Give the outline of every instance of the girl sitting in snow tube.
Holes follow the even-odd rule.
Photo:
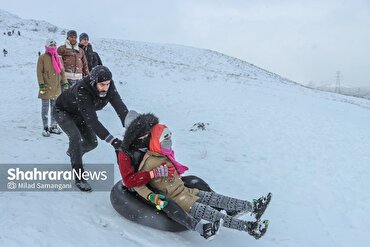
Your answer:
[[[267,228],[267,221],[261,222],[259,219],[264,211],[271,197],[270,193],[267,197],[262,197],[252,203],[250,202],[224,196],[211,192],[209,186],[205,184],[205,188],[193,189],[190,183],[187,187],[178,175],[189,169],[175,160],[173,151],[171,149],[171,134],[167,128],[163,125],[158,124],[158,119],[151,114],[145,114],[137,117],[133,121],[127,128],[122,148],[124,152],[118,152],[118,160],[123,180],[127,187],[133,187],[144,198],[166,213],[168,217],[181,224],[187,228],[199,232],[203,237],[207,238],[214,235],[218,230],[220,226],[220,222],[225,221],[224,226],[240,230],[246,231],[257,239],[261,237],[265,232]],[[241,212],[250,212],[255,215],[257,221],[243,221],[219,212],[214,207]],[[135,151],[139,150],[143,152],[147,150],[148,144],[151,150],[146,152],[143,160],[142,154],[137,155]],[[210,222],[205,224],[201,223],[201,218]],[[146,182],[150,187],[145,186]],[[130,156],[131,160],[126,159]],[[128,162],[131,166],[127,167]],[[148,124],[150,127],[148,132]]]
[[[154,209],[153,204],[139,196],[132,188],[138,186],[145,185],[153,178],[173,176],[174,170],[166,166],[162,166],[152,171],[144,171],[138,172],[137,169],[149,145],[150,133],[151,127],[158,123],[158,118],[151,114],[146,114],[140,115],[134,111],[130,111],[127,115],[125,121],[126,130],[121,150],[117,150],[117,159],[121,175],[123,180],[116,183],[111,192],[111,202],[116,211],[126,218],[140,224],[162,230],[174,232],[184,231],[190,229],[194,229],[197,224],[204,237],[209,237],[212,231],[215,227],[215,223],[200,224],[191,217],[175,202],[171,200],[166,200],[162,206],[157,207],[158,211]],[[182,178],[185,184],[190,187],[195,187],[207,191],[212,191],[206,182],[195,176],[186,176]],[[203,234],[203,232],[208,232],[208,234]]]

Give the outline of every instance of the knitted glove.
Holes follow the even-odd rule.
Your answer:
[[[67,90],[68,88],[69,90],[69,84],[70,83],[66,82],[62,84],[63,88],[63,91]]]
[[[148,201],[149,201],[154,204],[155,204],[157,209],[160,210],[167,206],[168,202],[166,200],[166,196],[162,194],[156,194],[152,192],[147,197]]]
[[[45,94],[46,93],[46,89],[45,84],[39,84],[39,93],[41,94]]]
[[[120,149],[122,145],[122,140],[121,140],[117,138],[115,138],[111,143],[112,146],[116,149]]]
[[[175,168],[172,166],[167,166],[165,162],[163,162],[160,166],[150,171],[150,176],[152,179],[160,177],[168,177],[173,178],[174,176]]]

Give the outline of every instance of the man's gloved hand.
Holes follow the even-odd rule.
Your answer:
[[[39,84],[39,93],[41,94],[45,94],[46,93],[46,89],[45,84]]]
[[[166,207],[168,203],[166,199],[166,196],[162,194],[156,194],[152,192],[147,197],[148,201],[149,201],[154,204],[155,204],[157,209],[160,210],[161,210],[165,207]]]
[[[112,146],[116,149],[120,149],[122,145],[122,140],[121,140],[117,138],[115,138],[111,143]]]
[[[63,90],[64,91],[68,89],[69,89],[69,84],[70,83],[66,82],[62,84]]]
[[[174,176],[175,168],[172,166],[167,166],[165,162],[164,162],[158,167],[157,167],[150,171],[150,176],[152,179],[160,177],[168,177],[173,178]]]

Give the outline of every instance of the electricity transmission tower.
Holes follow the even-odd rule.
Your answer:
[[[340,93],[340,87],[341,75],[340,71],[337,71],[336,74],[336,80],[335,91],[336,93]]]

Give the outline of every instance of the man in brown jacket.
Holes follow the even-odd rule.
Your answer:
[[[176,169],[173,178],[169,177],[160,177],[150,180],[149,184],[151,189],[146,186],[139,186],[134,188],[137,193],[155,205],[160,209],[166,207],[167,204],[166,197],[174,201],[187,213],[195,219],[199,221],[204,220],[211,222],[222,221],[224,227],[246,232],[257,239],[261,238],[266,232],[268,225],[267,219],[261,222],[260,219],[271,199],[271,193],[251,202],[230,197],[218,194],[214,192],[208,192],[195,189],[187,188],[179,176],[189,168],[181,164],[175,159],[171,137],[172,134],[166,126],[161,124],[157,124],[152,127],[149,135],[150,137],[149,148],[138,168],[138,171],[150,171],[164,165],[168,167],[172,166]],[[216,209],[221,209],[229,211],[235,211],[243,213],[250,213],[255,217],[256,221],[246,221],[220,212]]]
[[[45,53],[39,56],[37,66],[37,75],[39,87],[39,93],[38,98],[42,99],[42,118],[44,130],[43,129],[42,136],[49,137],[51,133],[56,134],[60,134],[61,132],[57,125],[53,112],[56,98],[61,94],[61,88],[68,89],[68,83],[65,77],[65,72],[56,50],[56,42],[52,39],[47,39],[45,47]],[[49,110],[51,108],[51,126],[49,129],[48,120]]]
[[[87,60],[83,49],[79,48],[77,41],[77,32],[73,30],[67,31],[67,38],[65,44],[58,48],[58,53],[62,58],[64,66],[65,71],[65,75],[71,87],[79,80],[88,75],[89,72]]]

